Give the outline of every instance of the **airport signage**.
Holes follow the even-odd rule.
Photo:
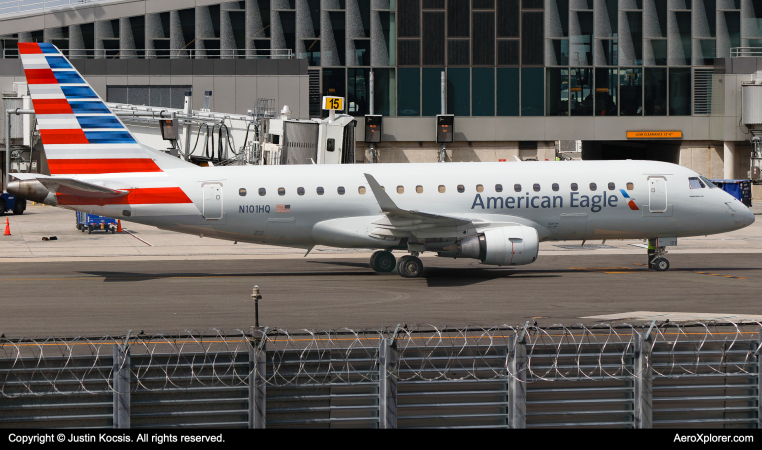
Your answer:
[[[682,139],[682,131],[627,131],[627,139]]]
[[[323,109],[326,110],[340,110],[338,111],[344,110],[344,97],[329,97],[325,96],[327,97],[323,97]]]

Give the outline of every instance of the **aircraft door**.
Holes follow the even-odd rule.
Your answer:
[[[203,192],[203,215],[206,220],[218,220],[222,218],[223,214],[222,187],[220,184],[205,184],[202,186]]]
[[[649,177],[649,209],[651,213],[663,213],[667,211],[667,193],[666,178],[662,177]]]

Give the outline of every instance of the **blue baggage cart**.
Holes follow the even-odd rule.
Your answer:
[[[94,231],[99,230],[115,234],[117,229],[117,220],[93,214],[90,214],[82,212],[76,212],[77,228],[78,229],[83,232],[88,231],[88,235]]]
[[[3,193],[0,189],[0,216],[4,215],[6,211],[11,210],[16,215],[20,215],[24,213],[27,204],[25,200],[13,195],[7,193]]]
[[[752,206],[751,184],[750,180],[710,180],[717,186],[730,194],[737,199],[742,202],[748,207]]]

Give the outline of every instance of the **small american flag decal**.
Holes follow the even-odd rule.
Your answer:
[[[290,212],[290,205],[276,205],[276,213],[286,213]]]

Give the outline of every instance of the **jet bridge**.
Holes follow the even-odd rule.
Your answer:
[[[194,111],[190,105],[191,97],[187,92],[184,110],[124,104],[107,103],[109,107],[120,117],[139,141],[145,146],[172,154],[202,166],[215,165],[271,165],[294,164],[343,164],[355,162],[355,120],[352,116],[340,115],[327,119],[298,120],[290,118],[291,112],[287,104],[276,116],[273,99],[256,99],[254,109],[243,115],[230,114],[203,110]],[[164,125],[171,120],[177,130],[167,130]]]

